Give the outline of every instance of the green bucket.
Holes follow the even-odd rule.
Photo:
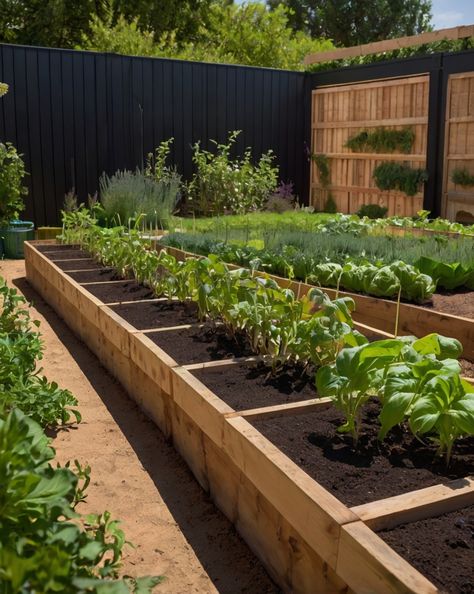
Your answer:
[[[3,240],[4,258],[20,259],[24,257],[23,242],[26,240],[32,240],[35,238],[34,227],[34,223],[29,221],[11,221],[8,228],[0,229],[0,235]]]

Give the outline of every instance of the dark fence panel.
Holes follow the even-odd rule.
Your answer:
[[[305,149],[307,106],[304,99],[305,75],[301,73],[258,68],[197,63],[76,51],[28,47],[0,44],[0,80],[10,85],[9,93],[0,100],[0,140],[13,142],[24,157],[29,175],[27,179],[29,193],[23,218],[34,220],[37,225],[57,224],[65,193],[74,188],[82,201],[98,190],[98,180],[103,171],[110,174],[119,169],[141,167],[147,155],[164,139],[175,137],[171,156],[179,171],[189,180],[193,170],[191,145],[199,140],[205,148],[211,148],[210,138],[224,143],[230,130],[242,130],[235,153],[241,152],[248,146],[253,148],[255,157],[270,149],[274,151],[282,180],[293,182],[300,197],[306,199],[309,172]]]

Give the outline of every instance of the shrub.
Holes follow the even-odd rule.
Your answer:
[[[194,211],[200,214],[207,214],[242,213],[262,209],[271,194],[276,188],[278,172],[278,168],[273,165],[273,155],[271,151],[261,155],[258,163],[254,165],[251,161],[251,149],[246,148],[243,158],[231,159],[230,152],[240,132],[236,131],[229,134],[227,144],[219,144],[212,140],[216,147],[215,153],[201,149],[199,141],[194,146],[193,161],[197,169],[188,187],[188,198]]]
[[[387,213],[388,208],[377,204],[366,204],[361,206],[361,207],[356,213],[360,218],[367,217],[371,219],[375,219],[384,218]]]
[[[11,220],[18,218],[19,214],[24,208],[23,196],[27,194],[27,188],[22,185],[22,180],[26,174],[23,160],[15,148],[10,142],[4,143],[0,143],[0,227],[7,226]]]
[[[337,205],[332,194],[330,193],[329,193],[326,201],[324,207],[323,212],[333,214],[338,212],[337,209]]]

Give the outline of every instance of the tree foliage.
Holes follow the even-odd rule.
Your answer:
[[[431,16],[431,0],[267,0],[268,5],[274,10],[283,5],[290,10],[289,23],[295,31],[303,31],[314,37],[324,37],[333,40],[336,45],[350,46],[397,37],[417,34],[427,30],[430,24]]]
[[[208,7],[207,18],[187,41],[180,41],[180,31],[174,30],[163,33],[159,38],[152,29],[141,30],[139,16],[129,22],[123,15],[116,19],[110,10],[104,17],[94,16],[91,21],[90,33],[83,35],[79,48],[100,51],[108,51],[125,54],[163,57],[212,62],[219,62],[289,69],[301,69],[303,57],[308,53],[330,49],[334,46],[329,41],[314,39],[302,32],[295,32],[288,26],[288,10],[281,5],[271,12],[264,5],[257,2],[241,5],[214,3]]]

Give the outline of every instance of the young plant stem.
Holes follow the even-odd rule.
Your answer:
[[[400,284],[397,300],[396,315],[394,333],[394,337],[397,338],[398,336],[399,317],[400,309],[401,294],[402,288]]]

